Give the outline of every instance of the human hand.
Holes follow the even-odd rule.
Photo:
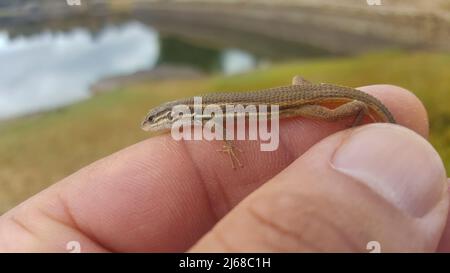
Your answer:
[[[258,142],[237,143],[245,152],[241,157],[245,167],[236,171],[230,168],[228,159],[216,151],[222,143],[198,141],[176,142],[168,135],[151,138],[94,163],[54,185],[1,216],[0,221],[0,251],[66,251],[67,242],[76,241],[80,243],[82,252],[107,251],[131,252],[142,251],[190,251],[194,252],[251,251],[354,251],[365,252],[368,241],[379,241],[382,252],[399,251],[450,251],[450,224],[445,228],[448,211],[448,183],[443,165],[438,155],[423,137],[429,135],[426,113],[421,103],[409,92],[394,86],[370,86],[361,89],[381,99],[392,111],[398,122],[411,130],[396,125],[374,124],[342,131],[347,121],[332,123],[316,122],[305,118],[280,121],[280,148],[274,152],[260,152]]]

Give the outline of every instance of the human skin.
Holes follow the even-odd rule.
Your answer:
[[[157,252],[290,251],[366,251],[368,241],[376,240],[380,242],[382,251],[450,251],[450,224],[446,224],[448,212],[448,181],[441,159],[425,139],[428,135],[428,121],[425,109],[418,99],[407,90],[389,85],[364,86],[360,89],[377,97],[390,109],[400,125],[375,124],[344,130],[351,120],[330,123],[298,118],[280,121],[280,148],[274,152],[260,152],[258,142],[235,142],[244,153],[240,155],[245,168],[235,170],[231,169],[227,157],[215,151],[223,145],[219,142],[193,141],[173,141],[169,135],[158,136],[136,144],[92,164],[57,183],[14,208],[0,217],[0,251],[27,252],[65,252],[67,242],[79,241],[83,252]]]

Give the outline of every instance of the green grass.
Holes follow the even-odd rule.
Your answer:
[[[358,86],[379,83],[387,83],[399,85],[413,91],[425,104],[429,112],[431,128],[431,141],[445,161],[446,169],[450,170],[450,54],[430,53],[421,53],[387,52],[348,58],[327,59],[305,62],[293,62],[241,75],[229,77],[215,76],[210,78],[186,81],[144,82],[133,84],[122,89],[103,94],[71,106],[43,114],[11,121],[0,125],[0,212],[4,211],[28,197],[82,167],[113,152],[146,138],[147,134],[139,129],[139,123],[149,108],[167,100],[213,91],[236,89],[241,90],[254,89],[288,84],[293,75],[300,74],[315,82],[330,82],[353,86]]]

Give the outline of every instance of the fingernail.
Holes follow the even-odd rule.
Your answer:
[[[387,124],[373,124],[354,130],[335,152],[331,163],[336,170],[365,184],[374,192],[378,194],[399,209],[414,217],[420,217],[426,214],[441,200],[443,193],[447,188],[447,181],[443,164],[439,156],[430,144],[422,137],[410,130],[400,126]]]

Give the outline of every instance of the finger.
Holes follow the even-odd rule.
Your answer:
[[[423,104],[418,100],[416,96],[407,90],[393,85],[372,85],[359,88],[360,90],[368,93],[382,100],[383,104],[387,106],[387,108],[391,110],[398,123],[403,126],[409,128],[427,138],[429,133],[429,126],[427,113]]]
[[[71,176],[4,215],[0,219],[0,246],[11,246],[27,250],[38,247],[54,251],[76,236],[83,241],[84,250],[143,251],[183,251],[187,249],[216,223],[224,215],[247,195],[287,166],[294,160],[321,139],[348,126],[349,121],[330,123],[299,118],[281,121],[280,147],[274,152],[260,152],[259,143],[253,141],[235,143],[245,152],[239,155],[245,167],[234,171],[226,155],[215,152],[223,143],[200,141],[175,142],[169,135],[156,137],[137,144],[93,164]],[[369,92],[388,104],[399,123],[408,125],[422,135],[427,135],[426,114],[420,101],[404,89],[391,86],[367,87]],[[44,234],[46,230],[53,230],[50,235]],[[58,237],[51,238],[51,234],[58,234]],[[411,119],[419,121],[412,125]]]
[[[421,137],[409,130],[399,126],[384,124],[375,124],[362,127],[358,129],[340,132],[318,143],[277,176],[254,192],[236,207],[193,247],[192,252],[252,251],[321,251],[368,252],[367,246],[375,242],[382,252],[412,252],[435,251],[443,230],[448,209],[448,186],[442,161],[432,146]]]
[[[447,220],[445,229],[439,245],[438,250],[440,252],[450,253],[450,216],[447,216]],[[449,193],[450,191],[450,179],[449,177],[448,181]]]

